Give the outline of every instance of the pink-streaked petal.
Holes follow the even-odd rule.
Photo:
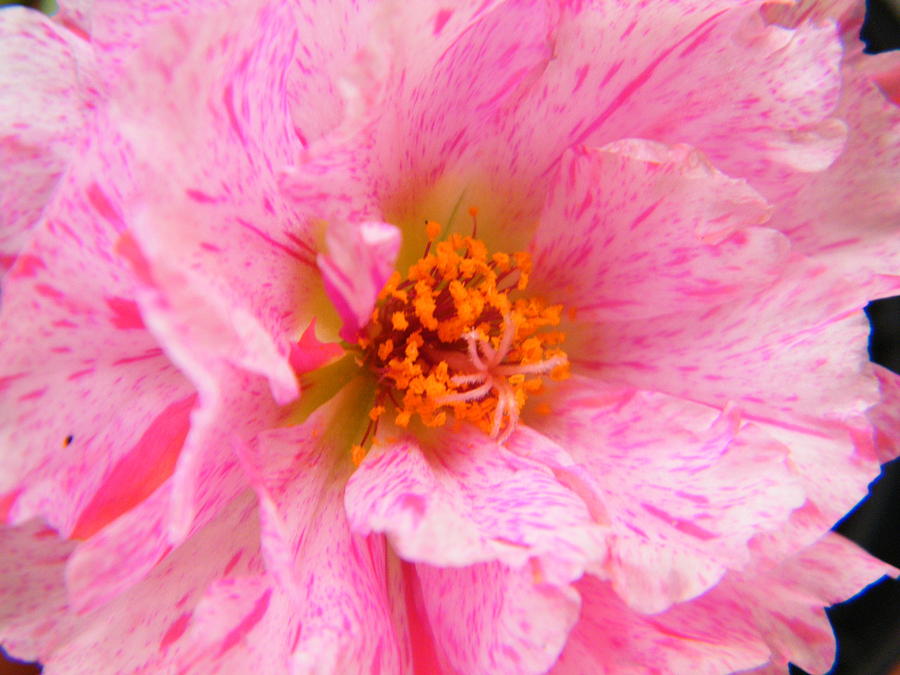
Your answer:
[[[92,164],[88,155],[78,170],[68,173],[43,222],[5,280],[0,325],[0,386],[5,402],[0,409],[0,436],[7,451],[0,460],[0,494],[17,493],[10,517],[18,523],[40,514],[65,535],[81,530],[80,537],[89,535],[147,496],[170,475],[183,443],[195,389],[171,363],[144,327],[141,312],[133,301],[136,283],[130,270],[111,251],[118,233],[106,217],[114,213],[103,193],[80,173]]]
[[[378,124],[380,135],[376,153],[390,173],[395,189],[402,189],[411,181],[428,184],[449,168],[467,152],[481,145],[493,120],[523,88],[530,85],[554,54],[550,39],[552,13],[546,3],[529,0],[508,0],[499,3],[473,20],[440,55],[430,70],[418,66],[411,69],[392,101],[391,112]],[[402,175],[403,183],[396,179]]]
[[[343,321],[340,333],[342,339],[352,343],[356,341],[360,329],[368,323],[378,295],[394,268],[401,241],[399,229],[391,225],[379,222],[364,222],[357,224],[336,224],[330,227],[326,235],[327,254],[319,254],[317,261],[327,293]]]
[[[98,672],[97,654],[104,653],[103,672],[166,672],[180,663],[185,651],[184,634],[190,623],[195,606],[210,583],[227,575],[242,576],[263,571],[258,549],[259,528],[253,495],[247,494],[233,502],[186,544],[177,549],[151,572],[147,578],[100,609],[83,616],[73,614],[64,602],[63,569],[71,544],[60,545],[52,533],[46,531],[33,542],[34,550],[22,559],[45,557],[45,565],[32,568],[37,574],[32,577],[19,575],[18,580],[26,582],[16,592],[19,616],[8,624],[6,616],[0,624],[0,638],[6,643],[18,626],[31,624],[25,637],[33,646],[32,654],[50,671],[83,674]],[[0,589],[0,596],[13,597],[11,584],[17,581],[16,574],[5,574]],[[35,603],[52,602],[53,613],[35,615]],[[16,562],[15,558],[3,556],[3,560]]]
[[[674,2],[649,13],[636,6],[596,3],[576,3],[562,13],[554,59],[508,121],[502,134],[505,160],[512,159],[510,172],[525,181],[541,181],[567,148],[575,144],[601,145],[621,138],[642,137],[669,143],[687,143],[701,150],[729,175],[750,176],[776,162],[786,162],[801,170],[811,170],[823,164],[819,153],[831,151],[831,160],[840,147],[818,134],[804,135],[804,131],[824,121],[833,109],[839,93],[840,42],[832,25],[804,25],[794,31],[764,24],[757,9],[762,3]],[[790,144],[802,149],[795,157],[787,151]],[[810,144],[820,149],[811,154],[801,148]],[[549,127],[540,121],[554,119]],[[624,41],[630,48],[621,50]]]
[[[173,544],[179,544],[198,527],[206,522],[245,488],[247,481],[235,448],[261,430],[275,426],[280,414],[265,379],[230,367],[210,368],[205,364],[191,362],[186,371],[196,382],[199,393],[199,404],[192,418],[192,425],[172,477],[172,496],[168,521],[169,537]]]
[[[53,634],[64,625],[63,615],[66,609],[66,591],[63,578],[63,569],[66,559],[77,544],[57,537],[57,533],[36,519],[18,527],[0,526],[0,616],[0,639],[6,651],[17,658],[33,661],[47,653],[47,645],[65,640],[65,633]]]
[[[0,14],[0,156],[3,171],[0,175],[0,273],[11,265],[52,194],[75,148],[89,115],[88,104],[92,104],[96,93],[91,86],[92,73],[87,44],[37,11],[20,7],[7,7]]]
[[[598,150],[580,148],[565,155],[543,211],[540,225],[531,244],[535,265],[531,286],[575,312],[579,321],[644,319],[677,311],[697,311],[747,295],[769,284],[780,272],[788,256],[789,240],[774,230],[754,227],[769,218],[767,204],[745,182],[731,179],[714,170],[702,155],[684,146],[670,148],[650,141],[620,141]]]
[[[388,597],[385,542],[381,536],[362,537],[351,532],[343,507],[342,488],[350,469],[349,448],[352,441],[346,419],[348,405],[352,405],[352,391],[345,391],[314,412],[302,426],[266,432],[243,448],[240,455],[259,495],[262,527],[262,544],[270,577],[279,593],[284,593],[291,608],[292,640],[272,647],[282,652],[296,672],[407,672],[409,658],[408,647],[396,640],[391,615],[391,605],[403,599]]]
[[[111,0],[60,0],[59,11],[54,20],[94,45],[99,68],[105,81],[114,82],[121,72],[123,64],[138,47],[155,25],[174,17],[204,12],[233,5],[235,0],[131,0],[126,4]]]
[[[789,660],[810,673],[824,673],[831,667],[835,652],[835,642],[832,629],[824,610],[826,606],[845,600],[885,575],[897,576],[898,570],[872,557],[853,543],[834,533],[826,533],[818,542],[777,566],[733,579],[709,595],[709,605],[699,610],[705,613],[720,603],[725,606],[732,624],[757,631],[769,646],[774,656],[773,660],[784,668]],[[685,619],[675,614],[670,625],[683,625]],[[730,602],[719,600],[730,596]]]
[[[612,672],[627,675],[643,675],[653,672],[696,672],[701,675],[716,675],[759,668],[752,673],[785,673],[789,659],[810,672],[821,673],[828,669],[834,656],[834,639],[823,607],[843,600],[885,574],[897,574],[889,565],[879,562],[839,536],[829,533],[820,541],[777,566],[758,564],[746,574],[731,572],[714,589],[696,599],[675,606],[663,613],[649,616],[634,612],[615,595],[611,586],[589,575],[576,584],[583,603],[582,615],[557,666],[551,671],[556,675],[595,672]]]
[[[301,628],[294,610],[285,594],[272,587],[270,579],[264,573],[248,576],[225,577],[211,584],[194,610],[189,625],[182,639],[185,651],[180,656],[181,664],[189,664],[189,673],[227,672],[244,673],[256,670],[263,672],[304,672],[291,669],[288,653],[292,638]]]
[[[577,620],[580,606],[578,595],[572,588],[537,584],[529,568],[515,570],[495,562],[459,568],[441,568],[420,564],[414,569],[422,608],[429,632],[434,638],[438,655],[448,665],[451,672],[470,673],[474,675],[543,673],[554,663],[564,646],[570,630]]]
[[[166,526],[171,489],[171,485],[162,488],[78,546],[68,559],[65,576],[69,606],[72,611],[83,614],[102,606],[146,577],[152,568],[172,550]]]
[[[900,456],[900,375],[879,366],[873,366],[878,379],[881,393],[881,400],[868,414],[876,430],[876,451],[881,462],[885,463]]]
[[[736,631],[728,620],[712,612],[705,616],[698,612],[683,612],[690,620],[671,627],[664,624],[657,618],[678,612],[677,608],[661,615],[640,614],[626,604],[616,593],[611,584],[591,575],[587,575],[575,585],[582,598],[582,613],[558,662],[550,672],[554,675],[585,675],[589,673],[606,673],[618,675],[649,675],[654,672],[675,673],[695,673],[699,675],[724,675],[756,666],[768,660],[770,651],[760,637],[751,631]],[[677,607],[691,607],[699,601],[694,600]]]
[[[644,612],[659,612],[673,603],[699,595],[719,580],[727,569],[741,569],[751,561],[750,541],[756,536],[784,525],[793,510],[802,505],[806,496],[787,463],[788,449],[753,424],[743,423],[737,410],[724,411],[661,394],[605,385],[575,377],[554,389],[550,414],[530,417],[532,424],[564,448],[585,471],[589,488],[604,504],[611,528],[610,555],[605,567],[617,592],[632,606]]]
[[[673,313],[650,322],[609,321],[570,335],[568,351],[572,363],[605,379],[723,407],[734,400],[749,418],[775,422],[802,430],[857,417],[877,400],[877,384],[869,372],[866,344],[869,328],[862,309],[866,301],[866,290],[834,277],[825,266],[794,258],[776,283],[747,299],[697,312]]]
[[[110,124],[122,134],[123,153],[109,157],[123,175],[133,174],[134,187],[130,188],[124,203],[134,243],[158,293],[159,316],[195,358],[224,359],[269,377],[276,398],[284,403],[297,395],[297,384],[288,362],[290,347],[313,317],[328,305],[315,262],[311,215],[285,200],[278,186],[278,174],[303,154],[303,143],[294,130],[284,72],[294,66],[300,38],[290,5],[258,7],[253,3],[239,11],[216,12],[164,24],[131,61],[120,92],[111,103]],[[185,157],[186,145],[206,149]],[[208,45],[217,45],[214,58],[208,57]]]
[[[552,581],[563,584],[580,575],[588,561],[599,559],[604,555],[603,530],[594,520],[583,500],[557,480],[550,468],[536,461],[510,453],[483,434],[469,427],[443,434],[433,447],[422,447],[409,437],[393,442],[377,443],[348,483],[345,498],[350,526],[359,533],[384,532],[400,557],[412,561],[455,566],[495,560],[520,568],[531,558],[549,558],[548,569],[555,570],[554,559],[569,564],[568,577]]]
[[[849,135],[845,150],[829,171],[807,175],[769,174],[759,188],[777,205],[771,224],[788,234],[798,250],[825,262],[834,270],[856,280],[864,280],[873,273],[899,275],[900,271],[900,198],[896,186],[900,179],[900,108],[879,87],[879,76],[892,72],[900,72],[900,57],[896,53],[872,56],[859,53],[845,66],[843,92],[836,114],[847,124]],[[892,288],[874,292],[880,295],[896,293],[896,280]],[[852,55],[862,48],[854,47]]]
[[[190,416],[198,395],[192,394],[183,399],[172,403],[159,413],[135,445],[117,461],[94,496],[81,513],[71,533],[72,537],[78,539],[88,538],[114,519],[136,507],[148,497],[172,474],[190,428]]]

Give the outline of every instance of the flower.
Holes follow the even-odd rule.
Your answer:
[[[864,303],[896,291],[898,254],[896,56],[863,57],[852,35],[860,20],[850,3],[658,2],[651,11],[627,3],[524,0],[452,3],[99,0],[66,3],[54,21],[18,8],[1,12],[4,259],[0,336],[0,508],[7,522],[0,540],[0,639],[10,652],[59,672],[259,672],[672,673],[782,672],[788,659],[818,673],[832,662],[833,638],[822,608],[895,571],[827,530],[861,498],[881,461],[897,456],[897,376],[866,362]]]

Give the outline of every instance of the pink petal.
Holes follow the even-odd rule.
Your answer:
[[[113,466],[103,484],[81,513],[70,536],[79,539],[90,537],[109,522],[138,505],[153,493],[172,473],[180,454],[190,427],[190,415],[197,398],[195,393],[184,399],[174,402],[165,409],[152,421],[134,447]]]
[[[320,342],[316,334],[316,319],[314,318],[295,344],[291,345],[290,364],[296,373],[301,374],[313,371],[343,354],[344,350],[338,343],[330,342]]]
[[[619,675],[645,675],[656,672],[669,673],[694,673],[698,675],[721,675],[753,667],[768,660],[770,652],[763,640],[751,630],[738,630],[728,616],[722,616],[729,606],[704,603],[705,596],[678,606],[661,615],[640,614],[628,606],[616,593],[610,584],[587,574],[576,586],[582,598],[582,613],[558,662],[550,672],[554,675],[578,675],[586,673],[607,673]],[[666,621],[670,615],[684,617],[680,623]],[[696,605],[705,609],[711,604],[714,611],[705,612],[691,609]]]
[[[565,588],[536,584],[529,569],[513,570],[496,561],[460,568],[440,568],[420,564],[415,567],[423,611],[440,656],[454,672],[471,673],[475,675],[499,673],[535,674],[545,672],[556,660],[579,613],[578,595],[570,586]]]
[[[900,375],[879,366],[872,365],[878,378],[881,392],[881,401],[869,412],[869,416],[877,431],[877,450],[879,454],[879,461],[885,463],[900,456]]]
[[[723,407],[730,401],[736,401],[749,418],[775,422],[803,431],[822,423],[825,410],[830,420],[839,421],[861,415],[877,398],[876,384],[868,370],[865,344],[870,329],[861,309],[866,301],[866,291],[833,277],[825,267],[794,259],[777,282],[748,299],[701,311],[670,314],[651,323],[609,321],[571,337],[567,348],[572,362],[606,379]]]
[[[264,574],[228,577],[213,582],[195,608],[182,641],[186,650],[180,656],[181,664],[188,663],[199,672],[288,672],[290,668],[287,658],[287,646],[300,627],[285,595],[272,588],[270,579]]]
[[[103,668],[111,672],[165,672],[184,662],[186,643],[183,638],[205,588],[213,581],[227,575],[244,576],[262,567],[258,552],[258,528],[252,496],[246,495],[231,504],[212,522],[155,568],[147,578],[102,608],[86,616],[75,616],[60,600],[63,592],[62,571],[69,545],[62,548],[51,533],[43,535],[31,545],[33,549],[18,554],[22,560],[45,558],[46,564],[28,567],[40,574],[21,576],[3,574],[0,597],[14,599],[18,617],[9,624],[7,618],[0,619],[0,638],[7,644],[7,636],[21,631],[34,647],[33,653],[47,669],[76,674],[97,673],[97,654],[103,654]],[[17,541],[16,537],[5,535],[3,541]],[[13,588],[16,581],[25,584]],[[3,560],[16,560],[4,555]]]
[[[900,110],[876,85],[878,74],[900,70],[900,58],[895,54],[872,56],[860,54],[845,67],[843,94],[836,113],[847,125],[849,133],[846,149],[834,165],[826,172],[795,176],[770,175],[761,187],[777,204],[772,224],[791,236],[798,250],[825,262],[833,269],[854,279],[863,280],[875,273],[900,274],[900,247],[897,242],[900,219],[900,199],[895,188],[900,180],[900,145],[897,140],[900,129]],[[896,293],[897,283],[894,279],[892,285],[874,292],[871,297]],[[859,51],[860,47],[854,47],[852,54]]]
[[[810,673],[823,673],[829,669],[834,658],[834,636],[823,607],[845,600],[884,575],[897,576],[897,570],[869,555],[855,545],[836,534],[827,533],[819,542],[777,567],[757,574],[738,577],[710,595],[710,604],[718,604],[721,598],[731,596],[731,607],[727,608],[732,624],[743,624],[760,633],[782,666],[791,661]],[[683,623],[683,619],[675,615],[671,624]]]
[[[36,660],[46,654],[48,646],[64,637],[54,632],[65,626],[66,592],[62,574],[65,561],[76,544],[59,538],[54,531],[38,521],[38,519],[18,527],[0,526],[0,630],[0,639],[6,651],[23,660]]]
[[[247,480],[235,449],[261,430],[275,426],[282,417],[266,383],[261,377],[231,368],[207,369],[205,364],[189,364],[188,373],[197,383],[201,401],[192,419],[192,427],[172,477],[172,496],[168,518],[169,537],[173,544],[178,544],[211,518],[246,488]]]
[[[426,51],[440,58],[429,69],[413,64],[399,91],[393,94],[391,103],[394,114],[388,115],[380,127],[381,134],[377,152],[390,173],[408,182],[413,178],[427,183],[438,177],[468,151],[482,145],[493,120],[522,89],[532,83],[553,55],[549,36],[551,29],[551,12],[546,3],[530,0],[512,0],[497,5],[470,23],[442,53]],[[405,187],[395,177],[393,183],[399,188]],[[472,10],[464,5],[464,13]]]
[[[167,345],[171,350],[189,350],[194,361],[224,359],[269,378],[276,398],[283,403],[297,396],[297,384],[288,362],[290,346],[326,302],[315,261],[312,214],[289,203],[280,194],[277,176],[303,153],[303,142],[294,129],[284,72],[295,66],[298,37],[290,5],[209,14],[168,24],[130,62],[120,96],[113,102],[110,125],[122,134],[127,152],[107,158],[116,164],[117,175],[131,175],[139,187],[125,205],[136,246],[151,273],[157,325],[181,345]],[[206,150],[185,156],[186,145]],[[211,62],[208,50],[216,50]]]
[[[351,387],[314,412],[302,426],[265,432],[240,452],[259,495],[262,524],[262,544],[271,578],[278,593],[284,593],[290,606],[290,639],[271,648],[283,654],[297,672],[406,672],[409,656],[406,645],[397,642],[391,616],[391,605],[403,599],[389,595],[385,566],[386,552],[382,537],[362,537],[350,532],[342,502],[343,482],[352,467],[349,462],[346,414],[347,406],[354,404]]]
[[[663,613],[650,616],[636,613],[618,599],[607,584],[587,575],[577,586],[583,601],[582,615],[553,673],[611,672],[638,675],[659,669],[671,673],[696,672],[700,675],[713,675],[758,667],[761,673],[785,672],[788,659],[810,672],[823,673],[833,660],[834,640],[823,607],[842,600],[885,574],[897,574],[895,570],[869,556],[839,536],[830,533],[818,543],[778,566],[755,565],[748,574],[729,573],[717,587],[696,599],[675,606]]]
[[[603,557],[603,529],[597,525],[583,501],[556,479],[550,469],[536,461],[516,456],[472,428],[464,428],[441,436],[434,447],[425,450],[409,437],[393,442],[377,443],[346,485],[345,502],[351,528],[358,533],[384,532],[402,559],[431,564],[456,566],[498,560],[520,569],[530,558],[546,558],[549,575],[559,560],[570,566],[563,578],[552,578],[552,582],[565,583],[580,575],[587,561]]]
[[[38,11],[12,7],[0,13],[0,107],[0,163],[4,168],[0,180],[0,272],[11,265],[53,193],[61,175],[74,152],[96,94],[92,87],[92,65],[87,45],[70,32],[59,27]]]
[[[818,136],[791,138],[790,131],[806,129],[823,121],[834,107],[839,91],[840,44],[831,26],[804,26],[794,31],[763,24],[757,9],[761,3],[673,2],[650,14],[635,6],[629,8],[600,4],[580,4],[562,13],[554,59],[506,123],[503,135],[508,137],[504,159],[513,158],[512,173],[530,181],[545,175],[569,146],[584,143],[597,146],[622,138],[638,137],[696,146],[728,174],[750,176],[775,162],[786,162],[802,170],[807,169],[805,145],[823,145]],[[841,149],[828,141],[821,150],[833,154]],[[787,151],[786,142],[802,149],[794,158]],[[627,55],[620,50],[622,43],[628,43]],[[549,127],[541,120],[554,119]]]
[[[578,321],[601,322],[606,320],[641,319],[677,312],[698,311],[751,293],[770,283],[781,272],[788,254],[789,241],[775,230],[753,227],[769,218],[766,203],[744,182],[730,179],[713,169],[701,154],[682,146],[671,148],[647,141],[621,141],[597,150],[580,149],[566,153],[531,246],[534,256],[533,286],[577,314]]]
[[[786,462],[787,449],[753,424],[743,424],[736,410],[721,411],[661,394],[603,385],[576,377],[558,386],[549,400],[552,410],[547,416],[533,416],[532,425],[568,450],[574,461],[585,468],[588,486],[604,504],[611,527],[610,556],[605,566],[616,590],[632,607],[644,612],[659,612],[674,603],[698,595],[717,582],[727,569],[741,569],[751,561],[749,542],[760,533],[783,526],[793,510],[803,504],[805,495]]]
[[[195,390],[166,357],[143,326],[140,312],[132,300],[136,280],[112,251],[117,232],[103,214],[112,214],[110,203],[97,186],[84,181],[92,160],[85,156],[83,165],[68,174],[56,199],[48,206],[45,220],[5,281],[0,324],[0,384],[6,404],[0,408],[0,433],[4,446],[12,449],[0,458],[0,495],[19,489],[10,517],[18,523],[40,514],[54,527],[67,534],[79,530],[82,537],[92,533],[148,495],[169,475],[181,448]]]
[[[86,613],[101,607],[144,579],[156,564],[172,551],[166,525],[171,495],[171,484],[165,486],[82,543],[74,550],[66,565],[65,578],[70,609],[78,613]]]
[[[387,280],[393,272],[401,241],[399,230],[391,225],[379,222],[364,222],[359,224],[336,224],[329,228],[326,236],[327,254],[318,254],[317,263],[322,274],[325,289],[343,321],[340,336],[349,343],[355,342],[359,332],[369,321],[378,295]]]
[[[53,19],[95,46],[95,54],[105,82],[113,82],[120,75],[123,65],[156,25],[174,17],[204,12],[234,4],[231,0],[130,0],[126,6],[115,0],[64,0],[60,5],[59,13]]]

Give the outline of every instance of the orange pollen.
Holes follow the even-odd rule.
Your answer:
[[[381,415],[391,410],[395,424],[406,428],[416,415],[427,427],[444,426],[451,414],[455,419],[475,424],[503,444],[515,429],[528,395],[542,390],[545,376],[558,380],[568,377],[569,362],[565,353],[559,347],[566,337],[557,328],[564,308],[524,295],[531,267],[529,253],[489,253],[484,243],[474,237],[452,233],[445,241],[433,241],[441,226],[430,220],[425,226],[429,242],[423,257],[410,267],[405,278],[395,272],[381,292],[370,322],[359,338],[364,364],[378,376],[377,400],[370,416],[374,426]],[[474,222],[477,210],[470,210]]]

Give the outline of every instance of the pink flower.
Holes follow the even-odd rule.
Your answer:
[[[71,0],[54,21],[18,8],[0,12],[3,285],[0,318],[0,513],[0,640],[14,656],[42,661],[52,672],[475,673],[784,673],[786,661],[823,673],[833,658],[833,638],[823,609],[893,570],[827,530],[863,496],[882,462],[898,455],[898,377],[867,362],[865,302],[898,292],[898,153],[897,56],[863,57],[854,37],[860,18],[851,3],[672,0],[651,7],[606,1],[391,2]]]

